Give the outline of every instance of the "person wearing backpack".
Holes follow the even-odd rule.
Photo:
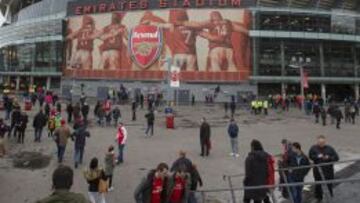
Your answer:
[[[55,124],[55,116],[51,115],[48,120],[48,137],[53,137],[53,132],[54,132],[56,127]]]
[[[92,158],[88,168],[84,173],[85,178],[88,184],[88,190],[89,198],[91,203],[106,203],[105,195],[105,191],[100,191],[100,187],[101,181],[105,181],[107,180],[103,169],[99,167],[97,158]]]
[[[117,133],[116,138],[116,139],[118,146],[118,150],[119,150],[117,159],[117,163],[123,163],[124,159],[123,158],[123,153],[127,139],[127,131],[123,123],[121,122],[120,122]]]
[[[292,144],[292,148],[294,152],[289,158],[289,167],[294,167],[309,166],[310,162],[308,158],[303,152],[301,149],[301,145],[296,142]],[[304,182],[305,177],[308,173],[310,169],[311,168],[305,168],[301,169],[296,169],[289,171],[288,178],[288,182],[291,183],[295,183]],[[291,187],[291,191],[294,202],[295,203],[302,203],[302,194],[303,186],[293,186],[295,187]]]
[[[150,110],[149,113],[146,114],[145,117],[147,120],[147,128],[145,132],[147,138],[149,131],[151,132],[151,136],[153,136],[154,129],[154,125],[155,117],[153,110]]]

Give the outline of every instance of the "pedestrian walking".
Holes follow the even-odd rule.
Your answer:
[[[315,123],[319,123],[319,119],[321,111],[320,107],[318,103],[315,103],[313,107],[313,113],[315,116]]]
[[[58,151],[57,152],[58,159],[58,163],[62,163],[65,152],[68,139],[69,138],[71,137],[70,129],[69,128],[66,124],[65,120],[61,120],[61,127],[56,129],[54,132],[55,139],[55,143],[56,141]]]
[[[19,121],[16,125],[16,130],[18,134],[18,141],[16,142],[23,144],[24,144],[25,133],[27,126],[28,121],[28,117],[26,113],[25,112],[21,112],[21,115]]]
[[[12,99],[11,99],[7,96],[5,95],[3,99],[4,103],[5,113],[6,111],[5,120],[9,120],[10,118],[11,113],[13,109],[13,106]]]
[[[80,117],[81,117],[81,107],[79,102],[77,102],[73,108],[73,115],[74,119],[76,119]]]
[[[140,97],[140,106],[142,110],[144,106],[144,96],[141,92]]]
[[[113,183],[113,173],[115,166],[116,162],[114,146],[111,145],[108,149],[107,153],[106,153],[104,162],[105,164],[105,169],[104,171],[107,178],[109,182],[109,188],[108,190],[109,192],[114,190]]]
[[[336,106],[334,112],[334,116],[336,120],[336,128],[339,129],[340,129],[341,121],[344,117],[343,118],[343,114],[341,110],[338,106]]]
[[[13,135],[16,139],[17,135],[16,124],[20,122],[21,114],[21,109],[19,105],[14,105],[14,109],[11,115],[11,122],[10,129],[8,134],[8,138],[12,137],[11,136],[11,134],[13,131]]]
[[[248,155],[245,162],[245,170],[244,187],[253,186],[267,185],[268,173],[268,160],[270,156],[269,154],[265,152],[260,141],[254,139],[251,143],[251,151]],[[253,199],[254,203],[269,202],[267,194],[269,190],[266,188],[262,188],[264,189],[246,190],[244,192],[244,203],[250,203]]]
[[[105,112],[102,106],[99,106],[97,113],[98,121],[96,122],[100,125],[98,126],[104,127]]]
[[[355,124],[356,114],[356,104],[355,103],[351,105],[350,109],[350,113],[351,123],[354,124]]]
[[[326,126],[326,123],[327,113],[324,107],[321,107],[320,113],[322,121],[322,125],[325,126]]]
[[[48,125],[48,137],[53,137],[53,132],[55,131],[56,127],[55,121],[55,117],[54,115],[50,115],[47,123]]]
[[[197,167],[194,163],[190,172],[191,181],[190,190],[188,201],[188,203],[197,203],[197,198],[196,200],[195,192],[197,191],[198,185],[201,187],[203,186],[203,182],[199,172],[197,169]]]
[[[88,120],[88,116],[90,109],[90,108],[87,102],[83,102],[85,103],[81,106],[81,111],[83,118],[83,119],[86,124]]]
[[[173,172],[180,168],[184,168],[188,174],[189,173],[190,173],[192,169],[193,164],[192,164],[191,160],[186,157],[186,152],[182,150],[180,150],[179,153],[179,157],[173,164],[170,171]]]
[[[74,180],[73,176],[74,176],[73,170],[69,167],[67,166],[62,165],[58,166],[53,173],[52,178],[52,188],[53,192],[50,196],[36,202],[37,203],[54,203],[58,202],[75,203],[88,203],[88,200],[81,194],[70,192],[70,190],[73,184]]]
[[[51,111],[50,105],[46,103],[44,109],[45,114],[46,116],[50,116],[50,109]]]
[[[67,118],[68,123],[71,123],[72,122],[72,118],[74,110],[73,106],[71,102],[69,102],[66,108],[67,115],[68,119]]]
[[[56,105],[56,111],[60,113],[62,112],[62,106],[60,102],[57,102]]]
[[[5,124],[4,119],[0,118],[0,158],[4,156],[6,154],[5,143],[5,139],[4,141],[5,135],[10,129],[10,127],[9,126]]]
[[[119,120],[121,117],[121,112],[118,106],[115,106],[115,107],[112,112],[112,114],[114,122],[114,126],[117,127],[119,122]]]
[[[209,152],[211,147],[211,139],[210,141],[211,131],[210,126],[207,122],[205,118],[202,118],[202,123],[200,127],[200,138],[201,152],[200,156],[209,156]]]
[[[153,136],[154,132],[154,128],[155,114],[154,114],[153,110],[149,110],[149,111],[145,116],[145,117],[147,120],[147,128],[145,132],[145,133],[147,137],[150,130],[151,134],[150,136]]]
[[[230,104],[231,118],[234,118],[235,114],[236,106],[235,100],[232,100]]]
[[[321,135],[317,137],[317,144],[311,147],[309,151],[309,158],[316,164],[335,162],[339,161],[339,157],[337,153],[333,147],[329,145],[326,144],[326,140],[325,136]],[[315,181],[324,181],[322,178],[322,173],[321,175],[322,172],[325,179],[326,180],[333,180],[334,178],[334,166],[332,165],[326,165],[328,166],[314,167],[313,169],[313,173]],[[322,201],[323,197],[323,192],[322,185],[318,184],[319,185],[315,185],[315,198],[320,202]],[[327,184],[328,189],[332,198],[333,195],[333,185],[331,184]],[[319,169],[320,167],[321,171]]]
[[[43,129],[46,125],[47,121],[47,116],[44,114],[42,109],[40,109],[39,113],[35,116],[33,121],[33,125],[35,132],[35,137],[34,142],[41,142],[41,140]]]
[[[295,142],[294,144],[293,142],[292,148],[294,152],[289,158],[289,167],[296,167],[309,166],[310,162],[308,158],[303,152],[299,143]],[[305,177],[308,173],[310,169],[310,167],[308,168],[296,169],[289,171],[288,176],[288,183],[303,183]],[[304,186],[301,185],[297,186],[290,187],[292,196],[294,203],[302,203],[302,195],[303,187]]]
[[[167,203],[167,195],[166,184],[168,180],[168,165],[165,163],[160,163],[157,167],[156,169],[152,170],[143,178],[141,182],[137,187],[135,191],[134,196],[136,203]]]
[[[136,115],[137,105],[136,101],[133,101],[132,104],[132,121],[136,121]]]
[[[124,156],[124,151],[125,145],[127,141],[127,137],[128,137],[127,131],[123,123],[121,122],[120,121],[119,126],[117,132],[116,139],[118,146],[118,153],[117,162],[118,164],[123,163],[124,159],[123,154]]]
[[[102,181],[106,181],[106,177],[104,171],[98,164],[98,159],[96,158],[92,158],[88,168],[84,173],[85,178],[88,184],[88,190],[89,198],[91,203],[106,203],[105,195],[105,191],[101,191],[99,190],[104,188],[100,188],[100,184],[102,184]]]
[[[84,149],[85,151],[86,142],[86,138],[90,138],[90,133],[86,130],[86,126],[88,126],[83,122],[85,121],[81,121],[78,125],[76,130],[71,134],[71,138],[74,142],[74,165],[76,169],[80,163],[81,164],[83,163]]]
[[[225,118],[228,117],[228,110],[229,106],[228,108],[228,102],[225,102],[224,105],[225,114]]]
[[[190,191],[190,183],[191,185],[190,179],[190,175],[187,173],[185,168],[181,167],[177,168],[167,183],[167,202],[170,203],[187,203]]]
[[[230,156],[237,157],[239,157],[238,150],[238,138],[239,128],[237,124],[233,118],[232,118],[228,127],[228,134],[230,138],[231,150]]]

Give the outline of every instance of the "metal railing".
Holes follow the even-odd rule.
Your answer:
[[[206,202],[206,193],[230,192],[231,196],[231,203],[237,203],[236,198],[235,191],[241,191],[259,189],[269,189],[270,193],[273,203],[277,203],[274,193],[274,188],[286,188],[289,195],[289,200],[294,203],[294,199],[291,191],[291,187],[309,185],[319,185],[323,186],[329,184],[336,184],[352,182],[360,182],[360,178],[349,178],[326,180],[322,168],[324,166],[337,165],[346,163],[350,163],[360,161],[360,159],[351,159],[349,160],[345,160],[341,161],[324,163],[316,164],[312,164],[305,166],[294,167],[282,168],[275,169],[275,172],[279,172],[284,178],[284,183],[271,185],[247,186],[238,187],[234,187],[233,183],[232,178],[237,178],[246,176],[243,174],[223,175],[223,180],[228,182],[229,188],[215,189],[204,190],[194,191],[201,195],[201,202],[204,203]],[[286,171],[292,171],[302,169],[306,169],[309,168],[317,168],[320,174],[321,179],[320,181],[304,182],[296,182],[288,183],[287,178]],[[329,196],[326,191],[325,194],[328,198]]]

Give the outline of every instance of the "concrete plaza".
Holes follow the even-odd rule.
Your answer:
[[[197,165],[204,182],[204,187],[199,189],[213,189],[228,188],[227,182],[222,179],[224,174],[236,174],[244,172],[244,161],[250,149],[250,143],[252,139],[258,139],[263,143],[265,150],[274,155],[281,152],[281,140],[285,138],[302,143],[305,154],[313,143],[314,145],[317,136],[321,134],[326,136],[329,144],[334,146],[339,153],[341,159],[359,158],[360,150],[359,145],[360,125],[343,124],[341,130],[337,130],[333,124],[324,127],[319,124],[315,124],[313,116],[305,116],[295,108],[288,112],[270,111],[269,116],[253,116],[246,110],[238,110],[236,116],[240,129],[239,145],[240,157],[234,158],[229,156],[230,145],[227,130],[228,118],[224,118],[224,111],[222,106],[208,106],[199,104],[195,106],[181,107],[175,107],[177,114],[175,120],[176,130],[165,129],[165,117],[161,111],[156,114],[155,136],[145,139],[145,116],[146,110],[138,110],[137,121],[131,121],[130,105],[120,106],[124,122],[127,127],[129,136],[125,151],[125,163],[116,168],[113,181],[115,190],[107,194],[107,202],[134,203],[133,194],[135,188],[143,176],[160,162],[165,162],[171,165],[176,158],[179,150],[185,150],[189,158]],[[9,155],[4,158],[0,159],[0,202],[11,203],[33,202],[51,193],[51,176],[53,171],[58,165],[56,157],[56,146],[52,139],[48,138],[45,130],[41,143],[33,143],[34,133],[32,126],[32,119],[39,107],[35,107],[29,114],[30,119],[28,126],[24,145],[16,144],[14,140],[8,141]],[[91,136],[87,141],[85,152],[85,163],[75,170],[75,179],[72,191],[87,195],[87,184],[82,173],[92,157],[98,157],[102,164],[108,145],[116,145],[115,140],[116,130],[113,126],[103,128],[92,124],[89,129]],[[29,170],[13,168],[11,156],[20,151],[37,151],[51,156],[52,159],[49,166],[43,169],[35,170]],[[200,157],[199,134],[199,125],[201,117],[206,117],[210,123],[213,148],[208,158]],[[64,163],[73,167],[73,142],[69,141],[66,151]],[[230,201],[230,195],[226,193],[216,193],[208,195],[218,198],[224,203]],[[242,178],[234,180],[234,185],[238,187],[242,185]],[[90,112],[93,124],[93,105]],[[2,118],[5,112],[1,112]]]

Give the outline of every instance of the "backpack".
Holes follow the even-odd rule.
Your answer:
[[[267,173],[268,171],[267,180],[267,185],[274,185],[275,183],[275,158],[273,156],[269,155],[267,158]]]
[[[49,119],[48,124],[48,129],[50,130],[54,130],[55,128],[55,119]]]

